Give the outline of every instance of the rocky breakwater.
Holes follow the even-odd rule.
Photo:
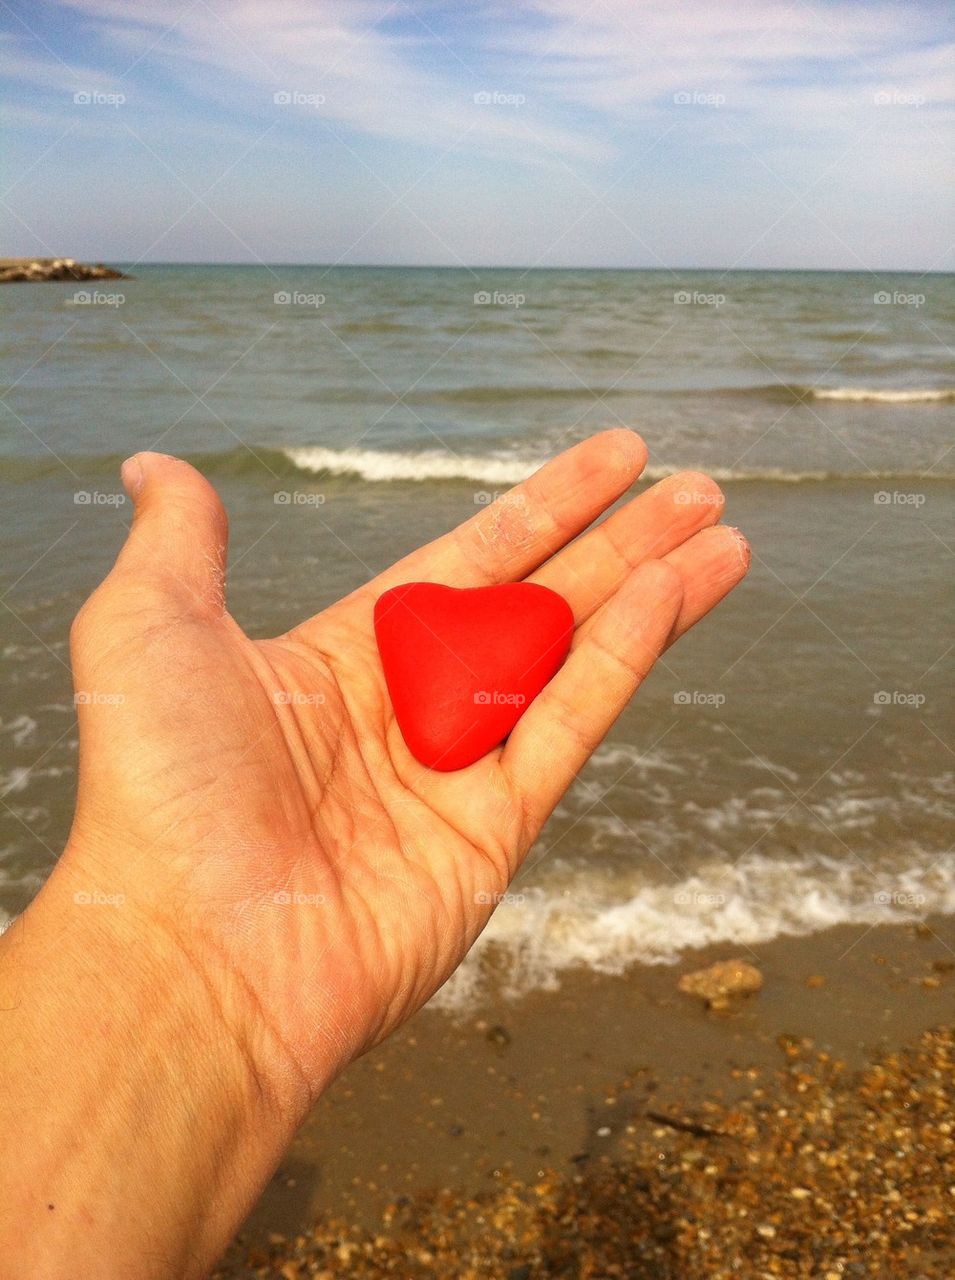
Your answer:
[[[133,278],[120,271],[100,263],[91,265],[80,263],[71,258],[0,258],[0,283],[70,281]]]

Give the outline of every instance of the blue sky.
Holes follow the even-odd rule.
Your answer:
[[[333,262],[468,265],[739,267],[948,270],[955,268],[953,30],[944,4],[683,0],[530,0],[524,3],[431,3],[377,0],[80,0],[70,4],[0,0],[5,113],[3,252],[129,261]]]

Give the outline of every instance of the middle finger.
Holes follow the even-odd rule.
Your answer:
[[[725,502],[717,484],[703,473],[685,471],[660,481],[555,555],[526,579],[557,591],[568,601],[578,625],[589,617],[616,592],[636,566],[648,559],[659,559],[677,548],[699,531],[718,522]]]

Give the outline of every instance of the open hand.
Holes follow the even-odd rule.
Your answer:
[[[76,688],[122,696],[80,702],[81,758],[79,801],[73,835],[60,869],[81,890],[122,895],[139,932],[160,929],[197,967],[268,1084],[280,1065],[310,1090],[401,1023],[443,983],[464,956],[555,805],[665,647],[702,617],[745,573],[749,554],[736,531],[714,526],[722,507],[718,489],[707,477],[685,472],[649,489],[578,540],[571,541],[633,484],[647,458],[640,437],[623,430],[601,433],[562,454],[510,494],[281,638],[251,641],[225,609],[226,516],[214,490],[191,466],[160,454],[142,454],[125,465],[124,479],[135,501],[134,525],[113,571],[80,612],[72,635]],[[372,627],[373,602],[388,587],[411,580],[473,586],[524,579],[545,584],[569,600],[578,628],[565,666],[527,710],[507,742],[469,768],[443,775],[418,765],[402,742],[386,691]]]

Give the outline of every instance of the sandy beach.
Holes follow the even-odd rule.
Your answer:
[[[718,1013],[676,990],[680,975],[728,954],[725,948],[688,954],[678,966],[637,967],[621,978],[567,974],[558,992],[535,992],[513,1005],[480,1009],[458,1019],[426,1009],[396,1037],[355,1065],[321,1101],[220,1268],[218,1277],[359,1275],[533,1277],[950,1276],[955,1265],[952,1201],[955,1167],[952,1015],[955,986],[955,924],[935,917],[923,926],[834,929],[807,939],[781,938],[746,953],[764,975],[764,989]]]

